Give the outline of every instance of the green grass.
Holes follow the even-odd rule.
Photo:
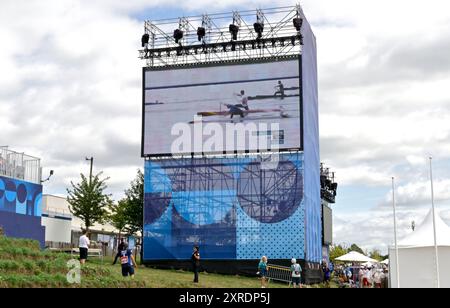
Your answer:
[[[136,270],[135,279],[122,278],[120,265],[111,266],[112,258],[106,258],[102,261],[91,257],[81,269],[81,284],[69,284],[66,276],[69,270],[66,263],[72,258],[69,254],[54,253],[40,250],[38,243],[34,241],[8,238],[0,236],[0,287],[25,288],[35,287],[46,288],[122,288],[137,287],[160,288],[261,288],[260,280],[255,277],[250,277],[200,273],[198,285],[193,283],[193,274],[187,271],[173,270],[162,270],[140,266]],[[288,284],[284,283],[270,282],[269,288],[287,288]],[[322,288],[323,284],[309,287]]]

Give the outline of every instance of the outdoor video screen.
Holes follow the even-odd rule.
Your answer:
[[[144,108],[142,156],[212,153],[258,152],[301,148],[301,123],[299,59],[272,62],[200,67],[165,70],[144,70]]]

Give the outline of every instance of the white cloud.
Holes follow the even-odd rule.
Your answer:
[[[111,178],[111,190],[118,197],[138,168],[144,165],[140,156],[141,90],[141,63],[137,56],[143,24],[130,16],[155,8],[181,11],[187,15],[191,13],[230,11],[236,7],[236,2],[205,0],[186,2],[173,1],[61,0],[5,0],[0,2],[0,68],[0,145],[9,144],[12,148],[42,157],[46,170],[55,169],[56,175],[45,189],[52,193],[63,193],[71,179],[77,180],[79,172],[86,170],[84,156],[94,156],[97,170],[103,169]],[[441,161],[450,160],[450,93],[447,89],[450,81],[450,59],[447,54],[450,44],[450,3],[445,0],[418,1],[304,0],[302,4],[317,36],[319,52],[321,154],[324,161],[336,172],[341,185],[388,186],[392,175],[402,180],[398,195],[401,203],[426,204],[426,158],[430,155]],[[389,239],[389,218],[383,215],[372,217],[373,213],[361,212],[359,219],[346,219],[336,224],[337,238],[349,241],[353,238],[363,245],[384,245]],[[294,4],[298,1],[264,1],[239,1],[239,7],[252,8]],[[436,181],[436,197],[442,203],[448,196],[450,185],[444,175]],[[440,169],[442,176],[450,171],[448,165]],[[385,196],[380,195],[379,204],[386,203]],[[338,218],[342,209],[343,204],[336,207]]]

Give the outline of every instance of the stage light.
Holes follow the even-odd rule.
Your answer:
[[[183,38],[183,31],[179,30],[181,29],[177,29],[173,31],[175,32],[174,33],[173,36],[175,40],[175,41],[178,45],[179,41]]]
[[[244,50],[246,50],[246,45],[244,42],[242,45],[242,50],[246,51]]]
[[[171,53],[170,54],[170,50],[168,50],[166,51],[167,57],[170,57]]]
[[[256,42],[254,41],[251,42],[252,48],[253,49],[257,48],[256,47]]]
[[[338,186],[338,183],[333,183],[330,185],[330,189],[334,191],[336,191]]]
[[[296,43],[296,36],[292,36],[291,38],[291,42],[294,47]]]
[[[300,31],[303,24],[303,19],[301,18],[294,18],[293,21],[294,26],[298,32],[299,31]]]
[[[198,27],[197,32],[198,37],[198,41],[200,41],[205,37],[206,33],[206,29],[203,27]]]
[[[229,31],[232,35],[232,40],[237,40],[237,36],[239,31],[239,27],[238,26],[234,24],[230,24],[229,27]]]
[[[141,39],[142,47],[146,47],[147,44],[148,46],[150,35],[149,37],[149,33],[148,35],[147,33],[143,35]]]
[[[258,22],[254,23],[254,29],[257,34],[258,34],[258,38],[262,38],[262,34],[264,29],[264,24],[260,23],[261,22]]]
[[[272,45],[273,49],[276,45],[276,41],[273,37],[271,40]]]
[[[280,40],[280,44],[283,48],[285,45],[285,40],[283,39]]]
[[[225,42],[223,45],[222,43],[223,52],[226,52],[227,50],[227,45]]]
[[[198,48],[196,47],[194,47],[194,54],[198,54]]]

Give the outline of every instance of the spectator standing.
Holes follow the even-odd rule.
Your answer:
[[[291,264],[292,281],[293,287],[296,288],[296,287],[301,288],[301,275],[302,269],[300,265],[301,264],[298,264],[296,259],[294,257],[291,261],[292,266]]]
[[[79,246],[80,258],[80,262],[81,264],[85,264],[86,261],[88,256],[88,250],[90,243],[90,241],[88,237],[88,231],[86,230],[84,230],[82,235],[79,239]]]
[[[266,288],[267,286],[267,271],[268,273],[267,265],[267,261],[268,261],[266,256],[263,256],[260,261],[258,265],[258,273],[256,273],[260,276],[261,282],[261,286],[262,288]]]
[[[384,275],[382,271],[382,269],[378,269],[374,272],[373,276],[373,280],[375,285],[375,288],[382,288],[382,280]]]
[[[324,282],[326,287],[328,288],[329,286],[330,281],[331,277],[331,272],[329,268],[329,267],[326,262],[323,262],[322,265],[322,269],[324,276]]]
[[[194,276],[194,283],[198,283],[199,282],[198,275],[200,268],[200,255],[199,248],[198,246],[194,246],[193,251],[191,258],[193,268]]]

